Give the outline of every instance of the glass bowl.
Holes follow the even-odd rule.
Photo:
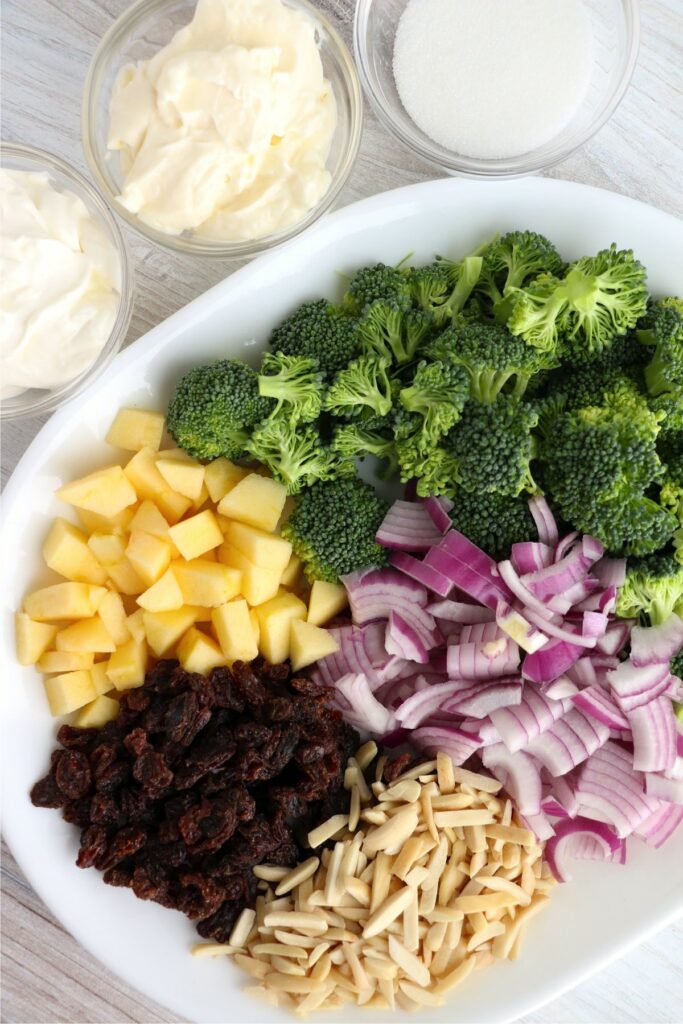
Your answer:
[[[395,84],[392,65],[396,29],[408,0],[358,0],[354,19],[354,49],[363,88],[380,121],[400,141],[425,160],[449,173],[484,178],[512,177],[534,173],[560,162],[591,138],[613,114],[623,97],[633,73],[639,48],[639,0],[583,0],[593,30],[594,60],[590,84],[582,103],[572,119],[556,137],[531,151],[513,157],[480,159],[461,155],[436,143],[419,128],[404,109]]]
[[[337,122],[327,163],[332,180],[327,192],[302,220],[275,234],[252,240],[224,241],[202,237],[190,231],[177,235],[170,235],[147,225],[118,202],[123,177],[120,169],[118,153],[107,150],[110,99],[115,78],[123,65],[148,59],[171,40],[177,31],[192,20],[197,0],[138,0],[111,27],[102,39],[94,55],[85,81],[82,108],[82,133],[86,159],[98,185],[117,213],[142,235],[158,244],[186,254],[233,258],[248,258],[291,239],[319,219],[335,202],[348,177],[357,156],[362,129],[362,94],[358,75],[349,50],[332,24],[307,0],[284,0],[287,6],[303,12],[315,23],[324,76],[331,84],[337,107]]]
[[[0,146],[0,166],[12,170],[47,173],[52,186],[61,192],[72,192],[80,198],[93,218],[107,235],[118,254],[121,271],[121,294],[116,318],[108,339],[94,362],[72,381],[53,389],[28,389],[13,397],[0,401],[0,419],[5,420],[51,412],[81,392],[104,371],[125,340],[134,306],[134,284],[126,245],[119,226],[101,195],[83,176],[59,158],[29,146],[2,142]]]

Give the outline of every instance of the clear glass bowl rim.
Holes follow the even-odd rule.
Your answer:
[[[354,52],[364,92],[378,118],[385,128],[408,148],[432,165],[451,174],[480,178],[493,178],[522,176],[535,173],[551,167],[565,159],[592,138],[611,117],[621,102],[629,85],[636,65],[640,43],[640,0],[619,0],[624,16],[627,46],[621,77],[604,105],[594,116],[581,136],[562,141],[562,132],[554,146],[545,147],[510,158],[488,159],[469,158],[449,151],[436,143],[430,143],[415,131],[407,131],[393,117],[373,88],[369,67],[366,26],[373,0],[356,0],[353,30]]]
[[[170,235],[148,226],[117,202],[115,182],[99,159],[95,141],[97,108],[96,97],[107,66],[123,41],[140,22],[160,12],[176,0],[136,0],[110,27],[100,41],[91,60],[84,84],[81,112],[82,142],[87,163],[97,184],[114,211],[142,236],[164,247],[186,254],[237,259],[251,257],[285,243],[313,224],[333,206],[347,180],[356,160],[361,140],[363,117],[363,96],[357,69],[348,47],[335,27],[309,0],[286,0],[289,5],[304,10],[315,23],[320,26],[331,41],[341,70],[350,108],[349,136],[344,155],[327,192],[302,220],[281,232],[260,239],[231,242]]]
[[[127,334],[134,307],[134,278],[127,246],[120,227],[101,193],[78,171],[62,159],[48,152],[29,145],[2,141],[0,145],[0,164],[5,167],[5,158],[20,159],[35,163],[35,170],[54,170],[73,183],[75,193],[85,195],[110,233],[118,252],[121,265],[121,295],[117,316],[108,340],[94,363],[75,380],[53,390],[45,390],[43,398],[34,398],[27,401],[25,405],[8,408],[0,401],[0,420],[7,421],[51,412],[80,393],[100,376],[120,349]],[[15,400],[18,404],[22,397],[21,393]]]

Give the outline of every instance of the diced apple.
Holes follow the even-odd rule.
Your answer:
[[[168,489],[168,484],[158,470],[156,463],[156,454],[151,448],[145,447],[136,453],[124,468],[123,472],[135,490],[140,499],[153,499]]]
[[[110,653],[116,650],[116,645],[98,615],[72,624],[58,633],[55,642],[56,650],[67,652],[83,652]]]
[[[249,607],[244,599],[238,599],[214,609],[212,613],[212,622],[220,645],[224,655],[229,663],[239,660],[248,662],[254,659],[258,653],[258,645],[252,626]]]
[[[249,474],[249,470],[235,464],[223,457],[219,457],[208,464],[205,468],[205,483],[212,501],[217,504],[232,488]]]
[[[226,664],[226,659],[217,643],[212,639],[195,628],[191,627],[180,642],[177,649],[177,657],[184,669],[189,672],[208,674],[212,669]]]
[[[40,622],[85,618],[93,616],[97,610],[97,606],[107,592],[106,588],[79,582],[65,582],[46,587],[36,591],[26,597],[24,603],[24,610],[31,618]]]
[[[223,541],[223,536],[214,514],[210,510],[206,510],[169,528],[169,536],[184,559],[189,561],[220,545]]]
[[[158,658],[167,655],[194,623],[196,609],[186,606],[175,611],[159,612],[143,611],[143,621],[148,645]]]
[[[290,542],[282,538],[241,522],[232,521],[226,530],[225,539],[233,548],[239,551],[255,565],[261,567],[270,569],[274,572],[283,573],[289,563],[292,553],[292,546]]]
[[[114,565],[107,566],[108,574],[116,589],[122,594],[129,596],[135,596],[140,594],[147,589],[147,586],[135,570],[127,558],[124,557],[122,560]]]
[[[126,613],[121,596],[115,591],[109,591],[100,604],[98,614],[114,643],[119,646],[126,642],[131,636],[126,622]]]
[[[296,672],[318,660],[336,652],[339,648],[337,641],[329,631],[304,620],[292,620],[291,625],[289,654],[291,659],[292,670]]]
[[[119,691],[143,686],[147,664],[147,645],[132,638],[127,643],[117,648],[110,658],[107,664],[106,673],[114,687]]]
[[[108,533],[121,532],[127,530],[135,512],[137,505],[135,504],[126,507],[115,515],[110,516],[104,515],[81,508],[76,509],[78,516],[83,526],[88,533],[101,532]]]
[[[181,608],[184,603],[183,593],[172,568],[169,568],[151,587],[140,595],[137,602],[143,609],[154,612],[172,611]]]
[[[143,615],[143,609],[139,609],[127,616],[126,624],[130,634],[136,642],[142,644],[145,640],[145,631]]]
[[[48,567],[68,579],[102,585],[106,580],[106,574],[88,546],[88,537],[72,523],[62,518],[58,518],[54,521],[43,546],[42,553]]]
[[[17,612],[15,619],[15,633],[17,658],[20,664],[28,666],[36,663],[54,640],[58,627],[34,620],[24,612]]]
[[[220,501],[218,508],[219,513],[229,518],[237,520],[270,532],[276,527],[284,506],[287,495],[285,487],[273,479],[255,473],[251,473],[235,485]]]
[[[309,601],[307,621],[312,624],[318,626],[328,621],[347,607],[348,603],[348,598],[346,590],[342,585],[324,581],[316,580],[312,585]]]
[[[100,566],[107,568],[120,562],[125,555],[126,542],[123,535],[118,533],[112,533],[94,532],[87,541],[90,550]]]
[[[64,485],[56,492],[56,496],[62,500],[77,507],[109,517],[114,516],[123,509],[137,502],[137,496],[133,486],[120,466],[116,465],[95,472],[83,478]]]
[[[167,521],[171,524],[177,523],[191,506],[190,500],[185,497],[171,490],[167,490],[162,493],[155,496],[155,501]]]
[[[199,512],[209,499],[209,494],[204,482],[203,484],[200,493],[196,499],[192,503],[192,507],[195,512]]]
[[[157,459],[191,462],[195,462],[197,461],[183,449],[179,447],[174,447],[160,450],[157,455]]]
[[[46,651],[37,662],[38,669],[45,674],[54,674],[92,669],[94,662],[94,653],[86,651]]]
[[[130,532],[138,530],[148,533],[165,540],[168,540],[168,536],[169,524],[155,503],[146,498],[140,505],[135,514],[130,524]]]
[[[188,562],[174,561],[172,568],[180,587],[185,604],[207,608],[218,607],[240,594],[242,575],[236,568],[203,559],[195,559]]]
[[[270,663],[275,664],[285,661],[289,655],[290,641],[290,626],[292,621],[296,619],[305,619],[307,610],[305,604],[293,594],[287,593],[262,604],[256,610],[260,625],[259,651]]]
[[[172,551],[169,543],[151,534],[136,530],[130,534],[130,538],[126,551],[126,556],[135,571],[149,588],[156,581],[165,573],[170,563]]]
[[[260,624],[257,613],[256,608],[250,608],[249,615],[252,629],[257,647],[260,639]]]
[[[149,448],[155,451],[159,449],[163,433],[165,422],[163,414],[149,410],[129,408],[119,410],[105,438],[106,442],[113,446],[136,452],[144,448]]]
[[[166,481],[170,489],[188,498],[194,502],[201,496],[204,480],[204,466],[193,460],[183,461],[176,459],[168,459],[158,458],[157,465],[159,471]]]
[[[91,679],[90,671],[82,670],[53,676],[45,679],[44,684],[46,694],[52,715],[57,716],[67,714],[83,706],[96,698],[97,694]]]
[[[300,558],[296,555],[292,555],[289,562],[282,575],[281,581],[281,585],[289,589],[296,589],[301,577],[302,569],[302,563]]]
[[[109,693],[113,689],[113,685],[107,674],[108,661],[100,661],[92,665],[89,671],[93,685],[98,695]]]
[[[93,701],[81,708],[74,721],[75,728],[100,728],[117,717],[120,707],[119,701],[103,695],[99,695]]]
[[[241,572],[241,593],[251,606],[258,606],[274,597],[277,593],[280,581],[281,574],[266,568],[256,566],[240,552],[226,542],[218,550],[219,560],[225,564]]]

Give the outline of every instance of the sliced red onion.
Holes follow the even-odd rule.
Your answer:
[[[442,497],[429,497],[424,502],[424,507],[430,518],[438,534],[442,535],[451,529],[453,524],[448,513],[453,507],[453,502],[446,498]]]
[[[494,620],[490,622],[477,623],[464,626],[461,630],[460,635],[460,643],[480,642],[487,643],[503,637],[503,634]]]
[[[364,572],[355,573],[342,577],[342,582],[346,588],[353,620],[355,624],[361,625],[375,619],[387,618],[392,609],[401,610],[415,605],[425,608],[428,598],[426,589],[400,572],[392,569],[372,569]]]
[[[382,546],[393,549],[411,552],[429,550],[440,538],[443,531],[437,529],[427,509],[425,504],[398,500],[391,505],[374,539]]]
[[[567,677],[577,684],[579,688],[596,685],[598,681],[595,667],[593,661],[592,656],[584,656],[574,663],[567,671]]]
[[[463,764],[478,748],[480,744],[479,735],[466,733],[456,728],[451,728],[444,726],[424,726],[412,731],[411,738],[418,746],[429,754],[446,753],[452,758],[454,765],[458,766]]]
[[[543,813],[552,817],[558,817],[563,818],[566,814],[565,808],[556,800],[552,798],[545,798],[541,804],[541,809]]]
[[[470,643],[450,645],[447,650],[447,665],[449,676],[455,678],[478,679],[493,679],[513,674],[519,666],[519,648],[508,638],[500,638],[486,643]]]
[[[532,610],[545,619],[550,620],[554,618],[554,613],[526,587],[509,560],[502,560],[498,565],[498,570],[502,579],[511,592],[524,606],[528,610]]]
[[[592,538],[584,536],[580,544],[575,547],[563,558],[552,565],[521,577],[521,581],[539,600],[546,600],[562,594],[575,584],[584,580],[590,568],[600,556],[602,546]]]
[[[442,543],[427,553],[424,561],[448,577],[466,594],[485,606],[494,610],[499,600],[511,600],[511,593],[500,578],[494,562],[481,552],[480,553],[487,561],[467,562],[467,554],[460,558],[444,548],[443,543],[451,538],[456,531],[452,531],[443,538]]]
[[[674,766],[676,759],[676,723],[672,705],[668,698],[661,696],[626,713],[633,736],[634,753],[633,758],[634,770],[646,772],[657,772],[668,771]]]
[[[593,844],[590,848],[592,855],[599,847],[603,852],[602,859],[606,860],[620,849],[620,840],[607,825],[581,817],[567,818],[555,824],[555,835],[548,840],[545,850],[545,854],[552,872],[559,882],[570,881],[572,877],[568,862],[572,858],[581,859],[581,848],[576,842],[577,837],[581,838],[589,836]]]
[[[624,584],[626,577],[626,559],[616,559],[602,557],[594,566],[592,570],[593,575],[599,579],[604,588],[610,587],[619,588]]]
[[[644,792],[644,774],[634,771],[632,753],[610,740],[593,755],[579,770],[576,788],[576,795],[580,813],[593,819],[604,821],[614,826],[620,839],[627,837],[658,808],[658,802]]]
[[[579,534],[577,531],[573,531],[558,541],[558,543],[555,548],[554,555],[552,561],[560,561],[568,552],[579,538]]]
[[[576,644],[554,639],[538,651],[527,655],[523,663],[522,674],[525,678],[538,683],[550,683],[568,671],[583,654],[585,649]]]
[[[467,624],[491,622],[495,621],[495,612],[488,608],[479,605],[462,603],[451,600],[443,600],[437,602],[433,602],[427,606],[427,610],[436,618]]]
[[[533,758],[523,751],[511,752],[502,744],[495,744],[484,748],[480,755],[483,764],[505,787],[516,806],[520,814],[534,815],[540,812],[542,792],[540,772]]]
[[[522,690],[521,680],[508,681],[502,680],[497,683],[487,684],[478,683],[466,691],[457,693],[447,699],[442,706],[444,711],[454,714],[480,719],[488,717],[492,711],[505,707],[517,705],[521,702]]]
[[[607,627],[603,635],[596,642],[595,651],[609,655],[617,655],[626,645],[630,634],[631,624],[629,621],[613,621],[608,623]]]
[[[579,611],[599,611],[608,614],[613,614],[616,606],[617,588],[611,585],[602,590],[602,584],[599,583],[599,589],[595,590],[583,600],[574,604],[574,610]]]
[[[413,624],[407,622],[397,611],[391,611],[386,629],[385,646],[388,653],[421,664],[427,664],[429,660],[429,651],[423,638]]]
[[[435,593],[442,597],[447,597],[453,589],[453,582],[433,567],[403,551],[393,551],[390,557],[390,565]]]
[[[560,677],[550,684],[544,687],[544,693],[553,700],[561,700],[567,698],[571,698],[579,692],[579,687],[567,677]]]
[[[607,672],[607,680],[616,697],[618,704],[624,712],[628,712],[646,704],[655,699],[664,692],[668,684],[669,672],[669,664],[655,664],[640,668],[635,667],[630,661],[619,663],[617,668]]]
[[[551,785],[551,791],[552,795],[557,802],[564,810],[564,814],[574,817],[578,814],[579,806],[575,791],[575,787],[574,772],[552,780]]]
[[[665,843],[683,821],[683,807],[669,803],[660,802],[656,810],[635,830],[635,834],[644,840],[650,845],[657,849]]]
[[[586,636],[579,633],[573,629],[568,629],[549,621],[538,615],[532,609],[526,608],[526,616],[530,622],[544,631],[547,635],[579,647],[590,649],[595,647],[596,641],[595,636]]]
[[[552,726],[554,722],[561,718],[572,704],[569,700],[560,701],[549,698],[534,687],[525,686],[521,703],[518,707],[506,708],[493,712],[490,717],[494,725],[498,730],[506,747],[513,752],[526,748],[533,739]]]
[[[346,675],[336,681],[337,698],[341,695],[349,705],[343,708],[344,717],[353,725],[362,730],[377,734],[386,733],[395,727],[394,714],[377,701],[371,690],[367,679],[362,673]]]
[[[535,571],[548,565],[553,561],[553,549],[548,545],[540,542],[526,541],[513,544],[511,548],[510,559],[516,571],[519,575]]]
[[[683,680],[671,674],[668,679],[668,683],[664,695],[680,703],[683,702]]]
[[[480,720],[470,719],[465,719],[460,724],[463,731],[467,733],[477,733],[480,737],[480,747],[483,748],[501,742],[500,734],[489,718],[485,718]]]
[[[683,618],[673,612],[664,623],[653,627],[643,627],[636,624],[631,631],[631,642],[630,661],[635,666],[642,667],[660,663],[668,664],[683,646]]]
[[[594,685],[582,690],[572,697],[573,704],[585,713],[609,728],[620,730],[629,728],[628,720],[612,698],[608,691],[598,685]]]
[[[590,720],[575,708],[530,742],[526,749],[555,777],[563,775],[584,762],[592,753],[609,740],[609,729],[600,722]]]
[[[459,682],[449,682],[426,685],[420,689],[416,688],[409,697],[402,702],[395,710],[395,716],[398,723],[407,729],[415,729],[424,721],[441,708],[445,701],[450,697],[459,692],[465,692],[468,684],[461,681]]]
[[[666,801],[672,804],[683,805],[683,778],[667,778],[666,776],[654,773],[647,773],[645,777],[645,785],[646,793],[652,797]]]
[[[555,833],[553,825],[545,814],[541,811],[534,815],[520,815],[523,825],[533,832],[539,842],[544,842],[550,839]]]
[[[559,534],[556,522],[552,512],[545,498],[541,495],[535,495],[529,502],[529,509],[535,523],[539,536],[540,541],[552,547],[558,544]]]
[[[583,635],[599,638],[605,634],[609,621],[608,617],[605,613],[593,611],[584,611],[582,617],[582,631]]]
[[[529,616],[525,617],[508,603],[502,601],[498,603],[496,614],[496,620],[498,627],[512,639],[527,653],[533,653],[540,649],[548,643],[548,636],[528,621]]]

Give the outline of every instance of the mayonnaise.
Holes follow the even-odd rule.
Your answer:
[[[121,270],[118,252],[76,193],[56,190],[46,173],[0,169],[0,398],[6,399],[30,388],[53,389],[76,378],[94,362],[111,334],[120,302]]]
[[[189,229],[209,239],[232,241],[255,239],[280,231],[303,218],[329,188],[330,175],[325,165],[336,123],[336,108],[330,84],[324,77],[312,19],[277,0],[198,0],[194,19],[150,60],[125,66],[118,75],[112,94],[108,148],[120,151],[124,179],[120,202],[143,222],[164,233],[178,234]]]

